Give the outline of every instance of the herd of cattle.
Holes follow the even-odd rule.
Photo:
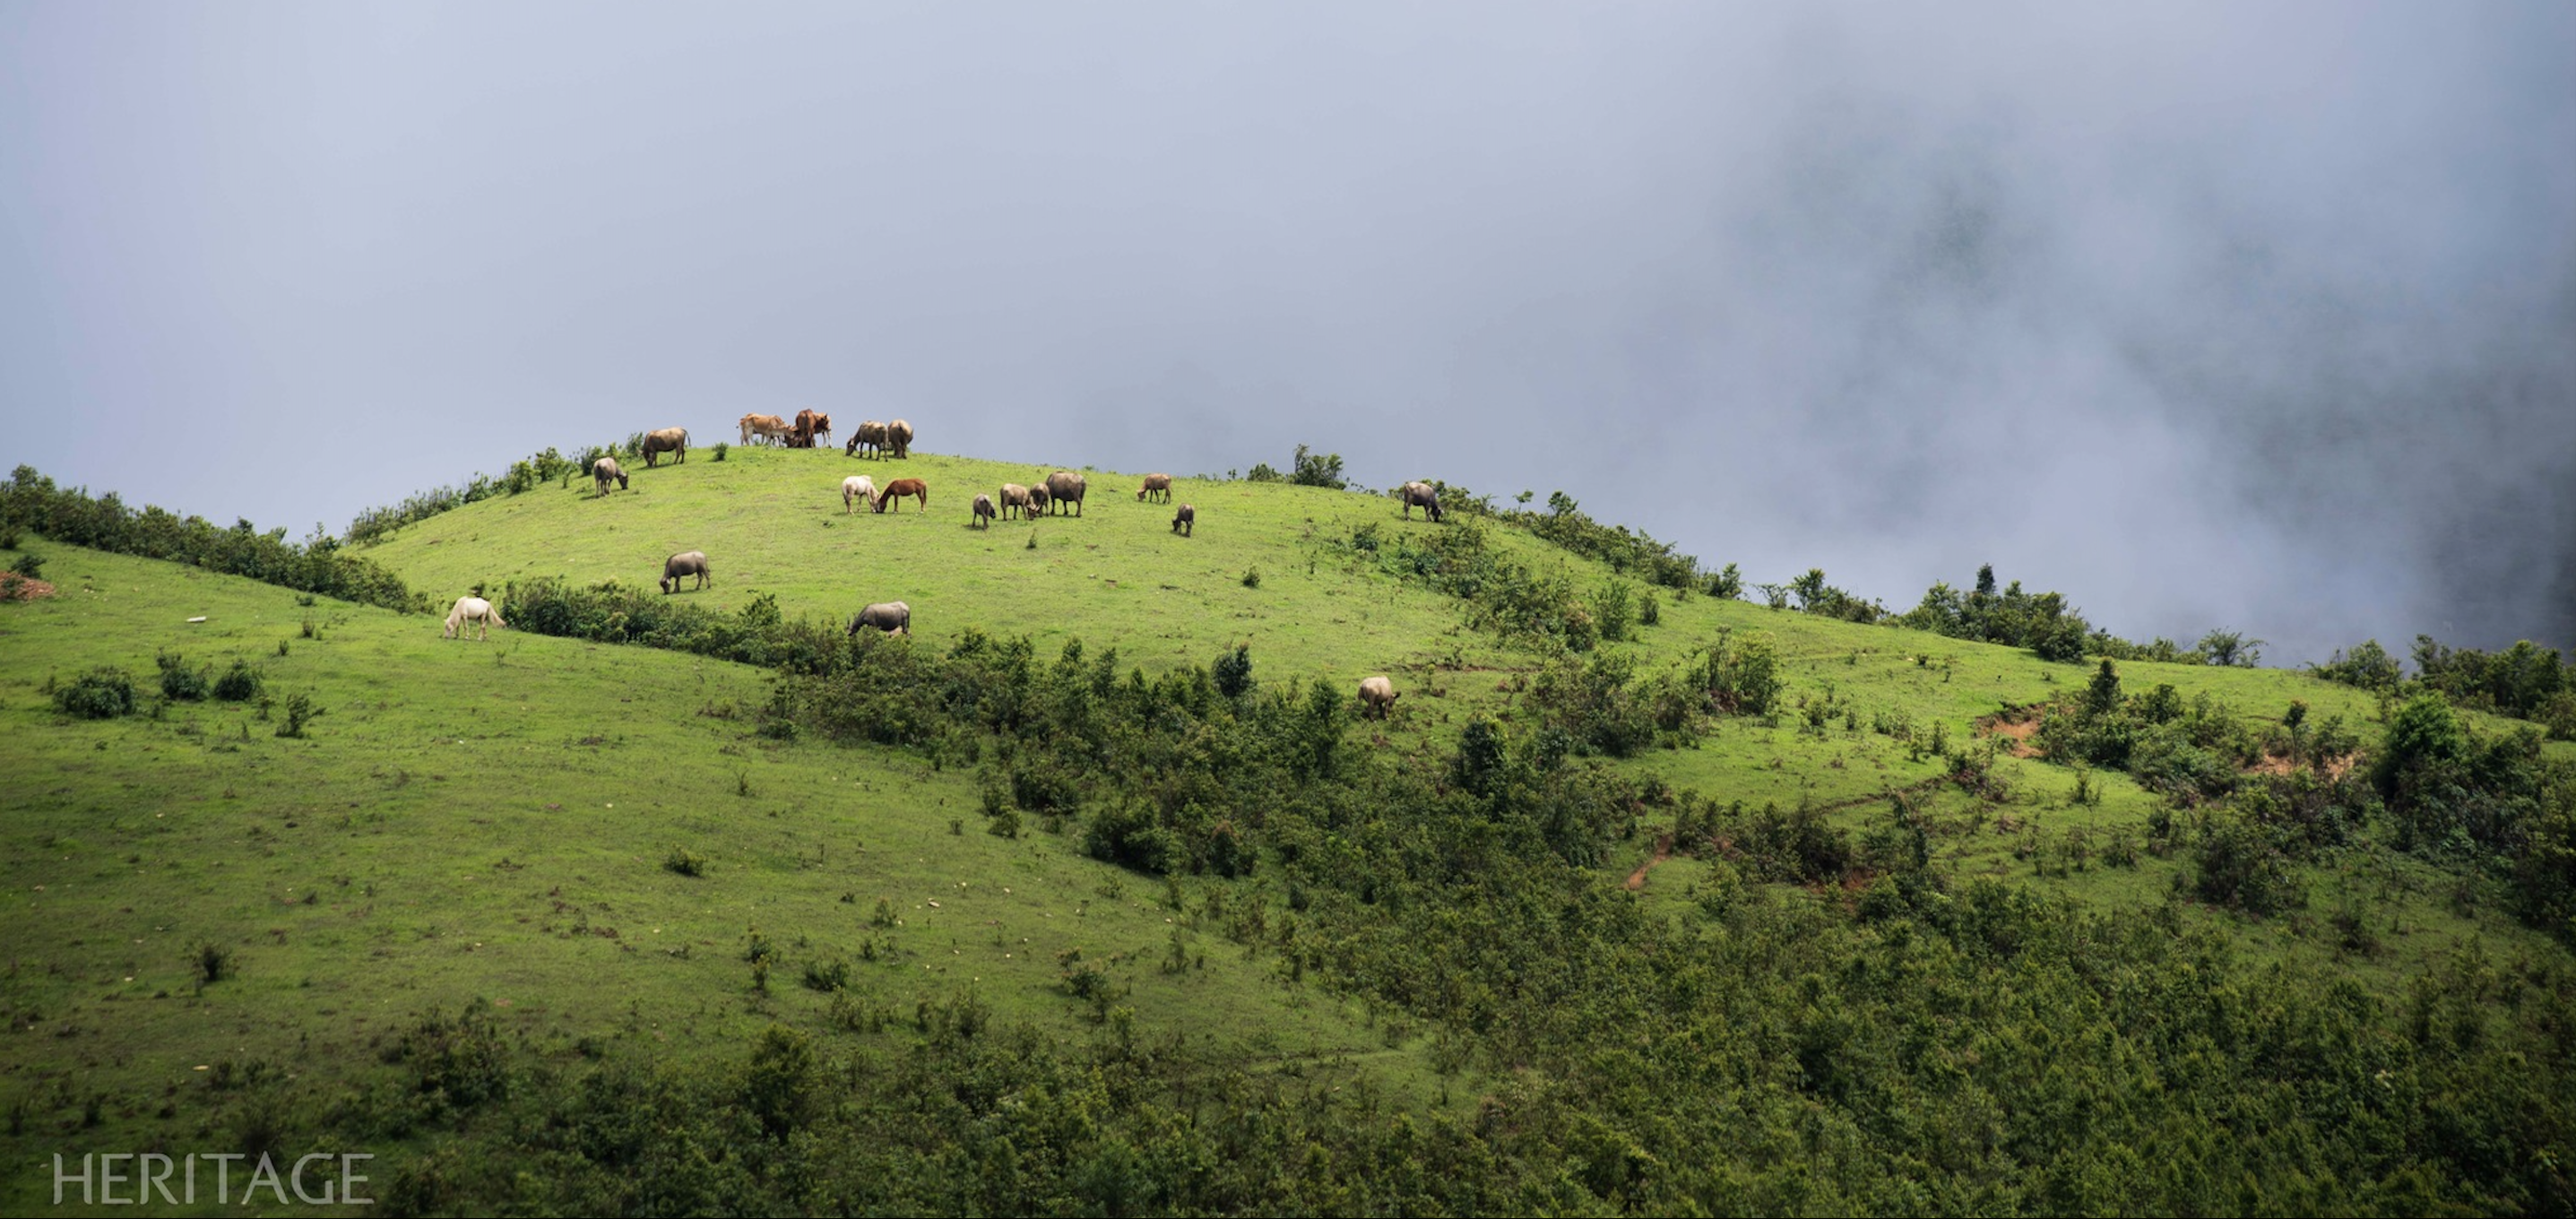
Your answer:
[[[1081,516],[1088,485],[1082,474],[1059,469],[1031,486],[1005,482],[994,495],[976,494],[971,502],[971,527],[983,528],[1016,512],[1022,520],[1048,514]],[[812,448],[832,431],[829,415],[804,409],[792,422],[775,415],[746,414],[738,421],[742,443],[766,442],[789,448]],[[927,483],[921,478],[893,479],[880,491],[868,475],[845,477],[842,486],[845,514],[854,513],[856,503],[865,500],[878,515],[910,496],[927,513]],[[908,420],[862,422],[844,447],[845,456],[856,456],[863,447],[881,459],[907,459],[914,432]],[[693,591],[706,588],[712,578],[706,554],[693,550],[668,556],[659,584],[665,596],[678,592],[682,583],[694,577]],[[909,635],[910,609],[904,601],[866,605],[846,628],[853,637],[865,629]],[[460,638],[469,624],[486,637],[490,626],[507,626],[487,600],[461,597],[445,622],[445,638]],[[666,428],[645,433],[638,451],[649,468],[665,453],[685,463],[689,437],[686,428]],[[1416,480],[1403,485],[1397,492],[1407,520],[1418,506],[1434,524],[1445,520],[1435,487]],[[1399,697],[1388,678],[1380,674],[1361,681],[1358,693],[1365,713],[1383,720]],[[629,487],[631,474],[612,457],[600,457],[592,466],[597,497]],[[1138,501],[1172,502],[1170,474],[1147,474],[1135,494]],[[1170,529],[1185,537],[1194,536],[1195,506],[1179,503]]]

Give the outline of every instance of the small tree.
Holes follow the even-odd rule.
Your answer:
[[[1293,471],[1288,480],[1294,484],[1321,487],[1338,490],[1346,489],[1347,483],[1342,476],[1344,461],[1339,454],[1320,455],[1311,453],[1307,445],[1299,444],[1296,449]]]
[[[1229,698],[1241,698],[1253,688],[1254,682],[1248,644],[1237,645],[1230,653],[1221,654],[1212,667],[1212,676],[1219,692]]]
[[[2196,649],[2207,664],[2221,666],[2254,667],[2259,664],[2261,646],[2267,641],[2256,639],[2248,639],[2240,632],[2225,630],[2212,630],[2199,641]]]

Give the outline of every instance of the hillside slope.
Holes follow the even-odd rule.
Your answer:
[[[1068,838],[984,834],[973,779],[892,750],[772,741],[750,730],[767,679],[746,666],[499,631],[487,641],[443,639],[437,620],[331,602],[175,565],[47,545],[58,596],[0,609],[0,827],[0,882],[25,899],[0,910],[11,965],[0,977],[0,1072],[14,1117],[0,1155],[14,1165],[167,1139],[167,1117],[222,1130],[274,1084],[311,1106],[392,1077],[378,1053],[423,1017],[488,999],[505,1036],[550,1058],[630,1052],[657,1058],[727,1055],[773,1021],[818,1029],[897,1019],[971,995],[994,1015],[1079,1040],[1097,1034],[1092,1005],[1066,993],[1060,953],[1079,949],[1144,1039],[1169,1037],[1214,1061],[1282,1063],[1325,1079],[1364,1073],[1392,1096],[1428,1096],[1421,1039],[1280,981],[1144,878],[1082,857]],[[156,653],[222,671],[238,658],[258,669],[272,703],[177,702],[133,718],[76,721],[57,714],[47,691],[103,665],[127,673],[153,704]],[[295,694],[323,708],[302,740],[275,735]],[[12,1171],[0,1195],[33,1206],[45,1181]],[[765,992],[745,959],[755,932],[772,954]],[[701,876],[669,870],[675,851],[703,860]],[[224,958],[220,981],[204,981],[207,947]],[[847,980],[835,993],[805,983],[838,970]]]

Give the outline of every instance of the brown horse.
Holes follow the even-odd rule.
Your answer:
[[[926,481],[916,478],[906,478],[891,481],[875,501],[875,511],[881,514],[885,512],[888,504],[907,496],[915,497],[921,510],[926,511]]]

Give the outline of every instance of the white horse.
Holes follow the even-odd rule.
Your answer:
[[[474,623],[479,629],[477,638],[488,638],[489,627],[506,625],[490,602],[479,597],[467,596],[458,599],[446,620],[443,638],[458,638],[466,623]]]
[[[842,489],[846,512],[854,512],[854,503],[862,500],[874,503],[877,493],[870,477],[860,475],[845,478]]]

